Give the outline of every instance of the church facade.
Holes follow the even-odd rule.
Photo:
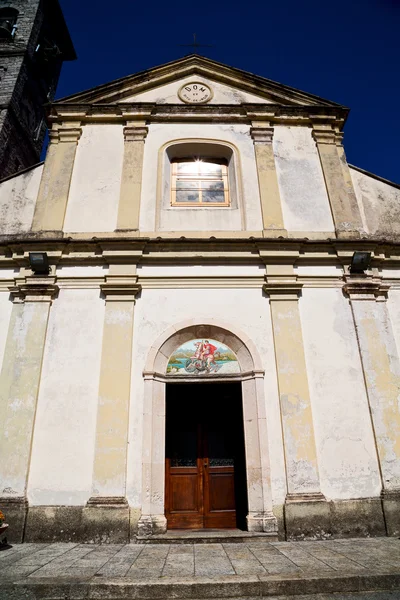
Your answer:
[[[0,503],[16,541],[126,541],[164,535],[168,530],[237,528],[285,539],[400,535],[400,187],[347,163],[342,141],[348,108],[196,55],[190,56],[55,102],[49,107],[50,142],[45,162],[0,182]]]

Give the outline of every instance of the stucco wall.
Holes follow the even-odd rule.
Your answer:
[[[189,83],[198,81],[209,85],[212,89],[213,93],[213,98],[206,104],[230,104],[253,103],[270,103],[270,101],[258,96],[211,80],[200,75],[193,74],[188,77],[183,78],[170,83],[132,96],[123,100],[125,102],[153,102],[161,104],[183,104],[182,100],[178,97],[178,92],[181,86]]]
[[[390,320],[394,335],[397,349],[397,353],[400,357],[400,289],[393,290],[393,289],[389,291],[388,304],[388,308]],[[400,410],[400,402],[399,404],[399,412]]]
[[[51,307],[43,363],[32,450],[31,466],[28,487],[28,497],[31,505],[82,505],[90,498],[92,481],[101,351],[104,311],[104,301],[99,298],[99,290],[72,290],[61,290],[58,298]]]
[[[322,491],[329,499],[338,499],[379,496],[381,485],[377,457],[357,341],[349,303],[340,289],[304,289],[300,304],[305,351],[312,406]]]
[[[240,230],[245,227],[249,230],[262,230],[262,221],[254,149],[248,126],[238,125],[207,125],[177,124],[164,124],[160,125],[150,125],[145,145],[140,218],[140,230],[153,232],[156,226],[161,231],[221,231]],[[238,192],[238,207],[220,208],[198,208],[194,209],[171,207],[166,200],[162,201],[163,192],[168,185],[162,163],[167,160],[165,152],[159,152],[165,145],[173,141],[205,140],[226,142],[237,149],[235,160],[236,174],[239,190],[241,185],[243,190]],[[158,215],[156,208],[160,209]]]
[[[363,220],[364,227],[367,232],[376,236],[391,236],[400,234],[400,189],[372,177],[353,168],[350,168],[351,175],[357,199]]]
[[[276,126],[273,140],[276,166],[279,184],[285,228],[289,231],[333,232],[334,228],[331,211],[317,148],[315,143],[311,136],[311,129],[304,127],[296,127]]]
[[[192,319],[194,315],[205,323],[210,319],[220,319],[222,323],[231,323],[233,328],[241,329],[256,345],[261,356],[265,370],[265,391],[274,504],[282,504],[286,493],[286,486],[280,416],[270,311],[268,301],[259,289],[213,289],[176,290],[172,289],[156,290],[145,289],[136,303],[133,344],[130,426],[129,431],[128,468],[127,496],[134,507],[140,507],[141,490],[142,456],[143,380],[142,372],[151,346],[166,329],[172,326],[179,327],[179,323],[186,319]]]
[[[13,303],[9,300],[9,293],[5,292],[0,294],[0,373],[2,367],[5,347],[6,343],[10,319]]]
[[[11,178],[0,184],[0,235],[6,235],[24,233],[30,230],[43,169],[43,165],[39,165],[26,172]]]
[[[116,228],[122,169],[124,142],[122,125],[105,125],[85,125],[77,149],[64,225],[64,230],[71,232],[107,232],[112,231]]]

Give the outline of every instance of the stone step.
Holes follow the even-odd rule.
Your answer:
[[[196,543],[200,544],[209,543],[241,543],[258,541],[273,542],[279,541],[276,533],[252,532],[243,531],[236,529],[203,529],[201,530],[171,530],[164,534],[154,535],[149,537],[141,536],[136,536],[136,543],[141,544],[191,544]]]
[[[125,578],[114,579],[98,578],[94,581],[87,581],[77,578],[36,579],[28,578],[16,582],[3,580],[0,586],[0,600],[43,600],[81,600],[85,598],[107,600],[203,600],[211,598],[218,600],[238,599],[247,600],[266,597],[277,599],[288,597],[299,600],[303,594],[310,598],[322,598],[326,600],[331,597],[340,600],[354,596],[366,600],[375,600],[371,592],[381,592],[388,591],[386,595],[381,596],[382,600],[397,600],[400,587],[400,573],[389,573],[363,575],[353,574],[346,574],[303,576],[273,575],[255,576],[230,576],[207,578],[169,578],[154,580],[133,581]]]

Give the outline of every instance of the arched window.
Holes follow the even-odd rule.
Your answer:
[[[9,40],[13,39],[15,33],[16,27],[16,22],[18,17],[19,11],[11,7],[5,8],[0,8],[0,40]]]
[[[229,206],[230,202],[228,180],[228,162],[224,159],[217,159],[206,157],[189,157],[185,158],[175,159],[171,162],[172,171],[171,184],[171,204],[181,206]]]

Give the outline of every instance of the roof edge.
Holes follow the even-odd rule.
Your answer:
[[[353,169],[361,173],[379,181],[400,190],[400,184],[394,182],[390,180],[384,178],[371,172],[351,164],[347,165]]]
[[[204,65],[214,66],[221,69],[230,70],[243,78],[251,79],[253,83],[262,86],[270,85],[273,88],[279,88],[284,91],[298,94],[310,98],[320,104],[328,106],[334,106],[342,108],[348,108],[343,105],[288,85],[284,84],[236,67],[231,66],[197,54],[191,54],[184,57],[131,74],[125,76],[76,93],[56,100],[59,102],[67,102],[72,99],[88,95],[90,93],[97,93],[107,88],[111,91],[121,83],[137,79],[139,83],[145,80],[146,76],[150,80],[152,73],[163,69],[167,70],[173,66],[179,67],[191,62],[195,65],[198,60],[199,66]]]
[[[9,180],[24,174],[38,167],[43,165],[45,161],[41,161],[33,165],[10,175],[2,179],[0,179],[0,184],[1,184]]]

